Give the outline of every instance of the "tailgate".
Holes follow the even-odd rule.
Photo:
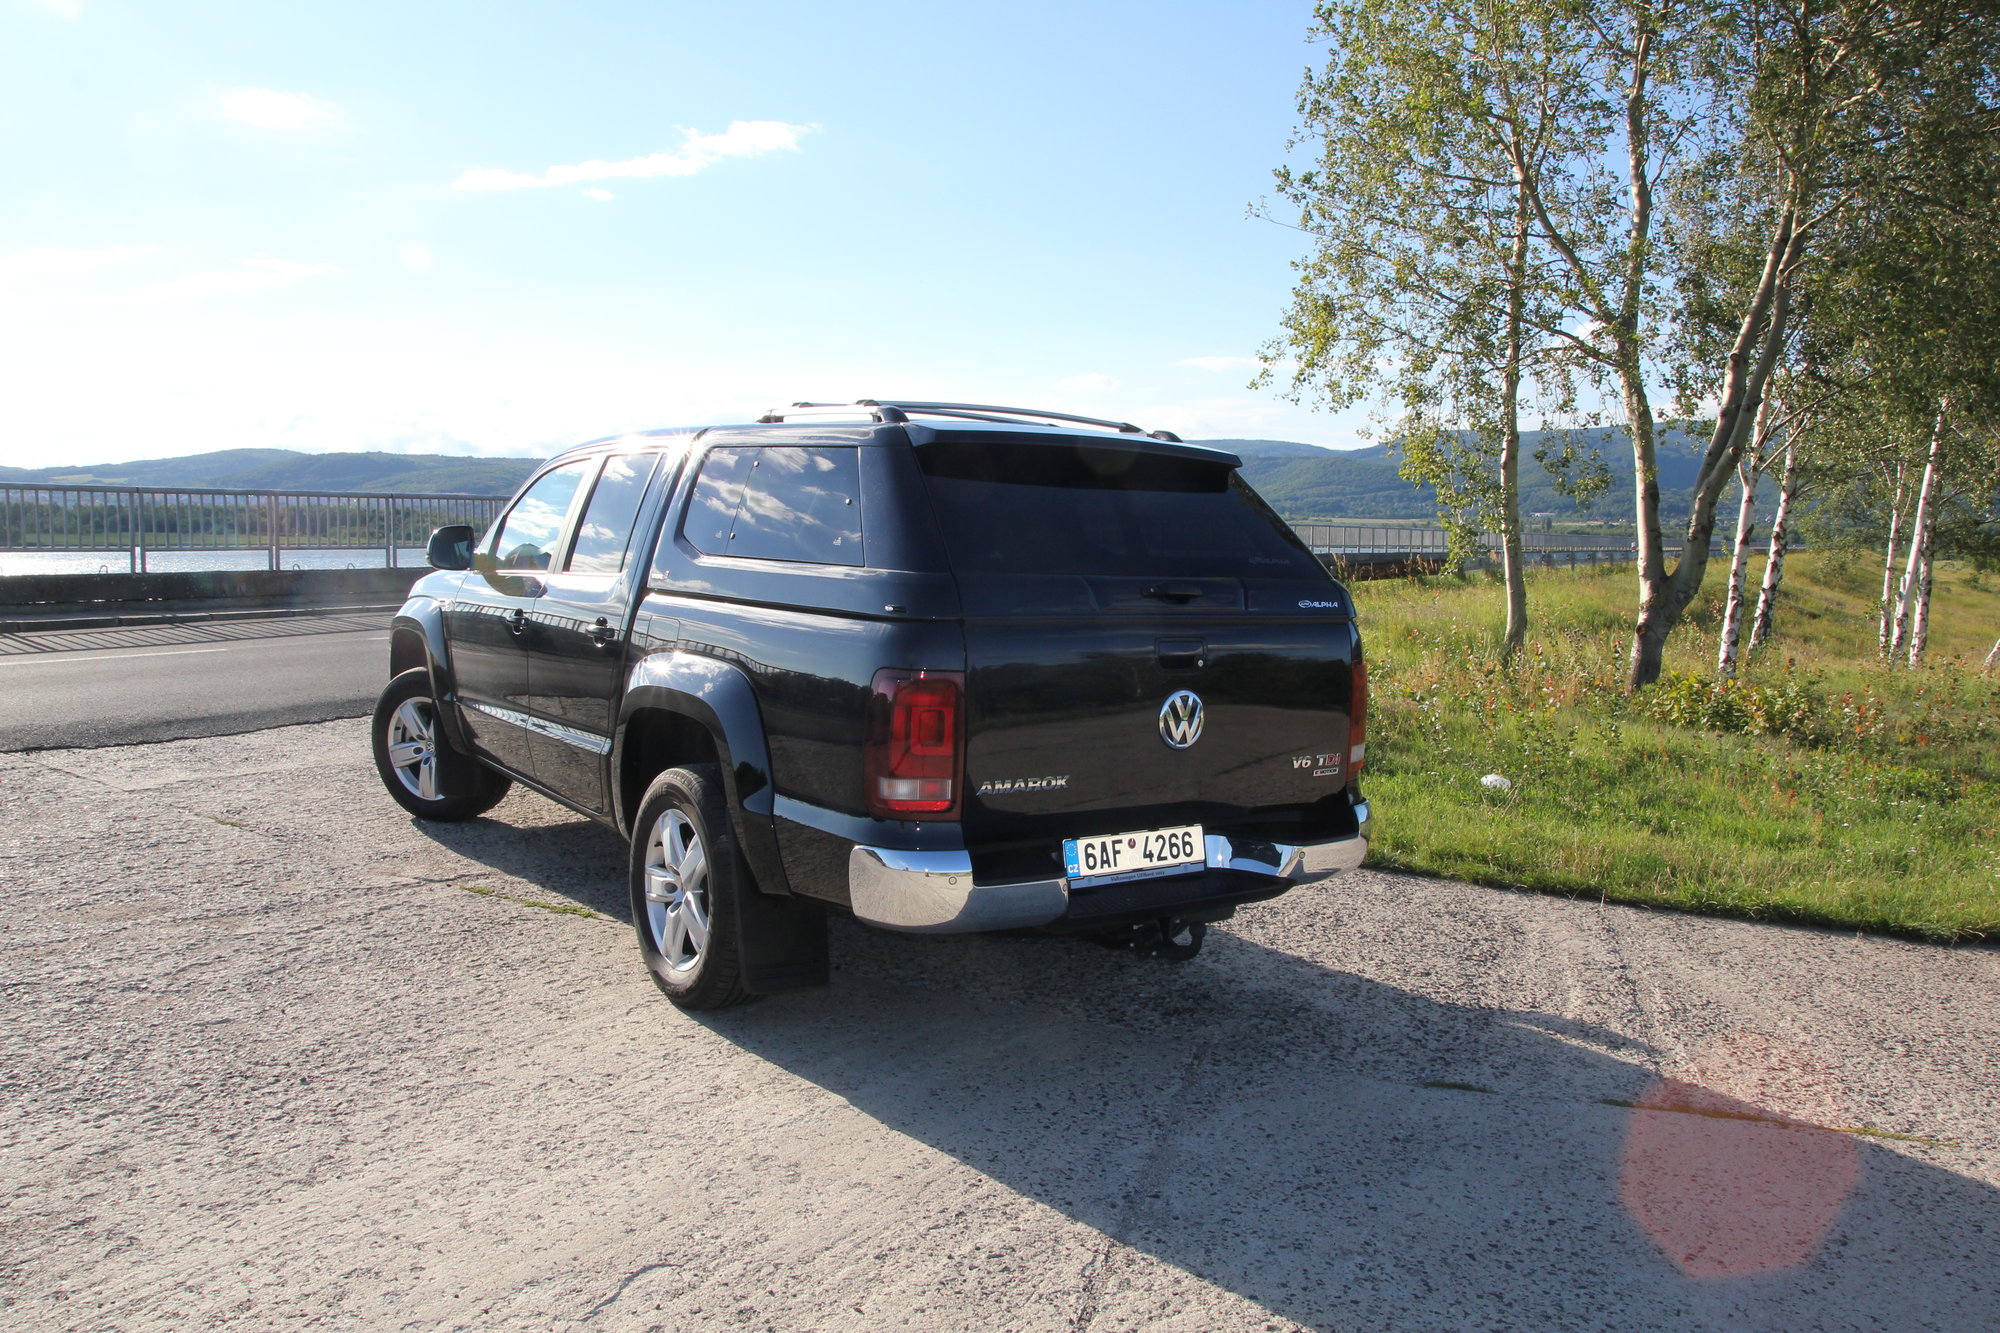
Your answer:
[[[960,580],[965,603],[968,701],[965,826],[969,842],[1043,840],[1200,822],[1214,831],[1294,817],[1345,787],[1352,628],[1349,618],[1297,603],[1330,601],[1327,586],[1246,588],[1234,580],[1202,580],[1202,595],[1181,605],[1144,604],[1139,588],[1115,579],[1077,579],[1068,599],[1081,614],[1049,615],[1059,590],[1044,586],[1038,599],[1025,599],[1018,579],[1001,588],[981,588],[982,578]],[[1009,602],[1016,615],[981,615]]]
[[[1344,793],[1351,673],[1357,642],[1348,597],[1284,522],[1235,474],[1235,457],[1194,447],[1141,439],[925,432],[916,451],[957,581],[965,617],[967,713],[964,830],[974,850],[1020,849],[1029,874],[1067,838],[1202,824],[1206,831],[1297,842],[1336,838],[1353,829]]]

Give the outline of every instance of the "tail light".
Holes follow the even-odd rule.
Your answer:
[[[882,818],[956,820],[959,815],[964,749],[963,673],[885,669],[874,673],[864,771],[870,812]]]
[[[1368,702],[1368,686],[1366,664],[1357,651],[1351,670],[1351,686],[1349,708],[1349,748],[1347,776],[1350,783],[1357,780],[1365,762],[1366,748],[1366,717]]]

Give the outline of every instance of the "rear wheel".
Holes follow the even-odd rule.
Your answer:
[[[379,699],[372,721],[372,746],[378,772],[389,794],[409,812],[423,819],[450,822],[472,818],[492,808],[506,795],[512,781],[469,756],[456,752],[443,735],[428,669],[419,666],[394,677]]]
[[[741,966],[739,895],[749,890],[733,838],[719,770],[711,764],[664,771],[648,788],[635,820],[630,866],[631,907],[642,956],[656,984],[677,1006],[692,1010],[718,1009],[749,1001]]]

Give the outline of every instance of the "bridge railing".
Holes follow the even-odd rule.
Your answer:
[[[107,554],[125,559],[131,572],[147,573],[149,557],[165,553],[260,553],[271,569],[282,568],[288,551],[379,552],[386,567],[396,567],[399,551],[423,547],[434,527],[466,522],[483,531],[510,497],[206,488],[144,488],[84,485],[0,483],[0,553],[47,555]]]
[[[1448,552],[1448,535],[1443,528],[1381,524],[1293,523],[1294,529],[1313,552],[1343,567],[1425,567],[1444,561]],[[1636,560],[1636,545],[1630,535],[1530,531],[1522,534],[1525,559],[1532,565],[1612,564]],[[1478,538],[1484,560],[1497,564],[1501,560],[1502,540],[1491,532]],[[1712,536],[1708,553],[1712,559],[1726,556],[1729,548],[1725,535]],[[1679,557],[1685,544],[1669,534],[1662,546],[1669,558]]]
[[[484,531],[510,497],[489,496],[204,488],[142,488],[76,484],[0,484],[0,554],[107,555],[124,561],[132,572],[147,572],[149,559],[162,554],[205,553],[261,558],[271,570],[284,567],[289,552],[379,553],[385,566],[397,567],[400,552],[421,548],[434,528],[460,522]],[[1307,523],[1292,525],[1308,546],[1321,555],[1342,558],[1404,555],[1416,559],[1444,557],[1448,535],[1440,528],[1385,524]],[[1522,537],[1530,559],[1568,555],[1574,560],[1616,560],[1633,550],[1629,536],[1530,531]],[[1482,544],[1497,557],[1499,538],[1488,534]]]
[[[1387,553],[1442,554],[1447,548],[1447,534],[1443,528],[1377,524],[1307,523],[1292,524],[1301,539],[1316,551],[1325,554]],[[1528,553],[1630,553],[1633,548],[1632,537],[1625,535],[1530,531],[1522,533],[1523,547]],[[1498,534],[1484,534],[1479,541],[1486,551],[1497,554],[1502,545]]]

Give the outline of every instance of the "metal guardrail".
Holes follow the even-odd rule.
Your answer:
[[[172,552],[262,552],[270,569],[281,569],[287,551],[379,551],[387,568],[397,567],[398,551],[422,547],[435,527],[462,522],[484,531],[511,497],[316,491],[264,491],[217,488],[142,488],[90,485],[0,484],[0,553],[58,554],[115,553],[124,555],[132,573],[147,573],[149,554]],[[1448,536],[1442,528],[1379,524],[1294,523],[1298,535],[1317,554],[1345,559],[1358,556],[1444,557]],[[1531,559],[1568,555],[1572,561],[1616,561],[1634,551],[1630,537],[1605,534],[1524,532],[1523,545]],[[1487,534],[1481,544],[1497,558],[1500,538]]]
[[[511,497],[311,491],[260,491],[207,488],[156,489],[91,485],[0,485],[0,552],[45,554],[124,553],[132,573],[146,573],[152,552],[264,552],[270,569],[280,569],[285,551],[380,551],[388,568],[396,568],[398,549],[422,548],[434,527],[466,522],[483,531]]]
[[[1293,523],[1294,530],[1316,553],[1340,555],[1408,552],[1414,555],[1442,554],[1447,549],[1447,533],[1441,528],[1387,525],[1319,523]],[[1557,553],[1630,553],[1634,550],[1632,538],[1622,535],[1549,532],[1523,532],[1523,549],[1530,554]],[[1484,534],[1479,541],[1485,550],[1496,555],[1503,545],[1498,534]]]
[[[1316,523],[1292,523],[1293,528],[1314,553],[1343,565],[1376,564],[1387,558],[1392,564],[1442,562],[1448,554],[1448,534],[1441,528],[1387,525]],[[1523,554],[1529,564],[1545,566],[1636,562],[1637,545],[1629,535],[1548,532],[1523,532]],[[1499,564],[1503,543],[1498,534],[1487,533],[1478,538],[1483,555],[1475,559]],[[1719,535],[1710,538],[1709,559],[1725,557],[1729,549],[1728,539]],[[1668,536],[1662,545],[1665,555],[1678,559],[1685,545]]]

